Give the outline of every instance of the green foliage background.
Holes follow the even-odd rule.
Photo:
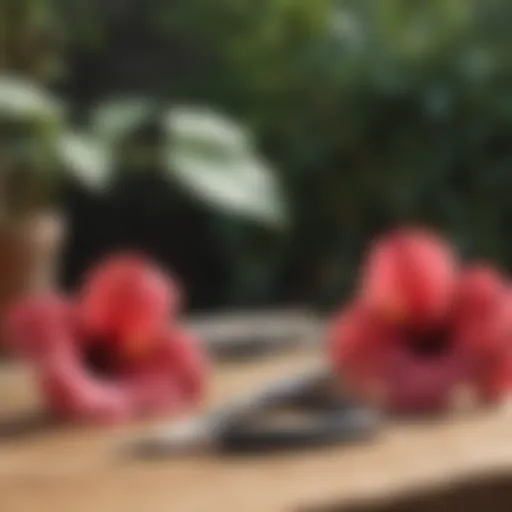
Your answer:
[[[512,3],[506,0],[200,0],[109,1],[50,0],[67,35],[68,76],[63,90],[85,106],[99,97],[131,88],[176,99],[216,105],[252,125],[262,149],[275,165],[286,188],[293,223],[286,234],[269,233],[247,223],[213,214],[209,220],[222,235],[228,276],[223,304],[248,304],[307,299],[331,304],[350,290],[364,246],[376,232],[403,221],[432,224],[448,234],[468,256],[494,259],[506,268],[512,266],[512,246],[509,241],[512,212],[509,201],[512,184],[512,35]]]

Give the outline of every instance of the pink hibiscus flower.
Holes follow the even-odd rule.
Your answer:
[[[418,230],[401,230],[379,240],[373,247],[365,264],[360,292],[352,305],[334,319],[328,342],[330,359],[335,370],[343,374],[367,399],[374,400],[378,396],[379,405],[394,411],[422,411],[443,409],[450,405],[454,390],[460,385],[470,385],[483,400],[496,400],[508,386],[512,317],[509,313],[512,303],[504,280],[490,268],[483,266],[461,269],[456,255],[443,240],[430,233]]]
[[[196,404],[204,392],[207,366],[206,359],[194,337],[182,329],[177,322],[178,292],[172,280],[153,263],[135,255],[118,255],[107,259],[92,270],[77,297],[44,296],[23,298],[11,307],[6,320],[6,329],[14,349],[31,364],[48,407],[56,416],[67,419],[107,422],[170,411],[176,412]]]

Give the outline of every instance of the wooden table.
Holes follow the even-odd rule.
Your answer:
[[[389,425],[376,440],[359,446],[347,446],[300,453],[232,458],[210,455],[176,458],[163,461],[123,461],[116,457],[115,446],[121,436],[144,428],[139,425],[121,429],[51,428],[21,419],[32,417],[37,409],[37,401],[28,377],[18,368],[11,367],[0,371],[0,512],[213,512],[217,511],[260,512],[304,510],[352,510],[357,504],[372,510],[479,510],[483,500],[488,511],[512,510],[512,486],[507,479],[512,470],[512,418],[505,412],[489,412],[427,423]],[[318,357],[314,354],[300,353],[242,365],[222,365],[214,377],[211,395],[212,404],[243,391],[268,378],[308,366]],[[462,490],[443,493],[443,489],[452,489],[460,483]]]

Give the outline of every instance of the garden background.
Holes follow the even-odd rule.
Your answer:
[[[211,105],[252,127],[260,150],[272,164],[283,188],[289,222],[277,230],[214,210],[179,190],[161,186],[161,176],[150,166],[135,174],[119,168],[120,180],[105,193],[94,193],[71,181],[61,194],[71,223],[62,281],[73,287],[86,266],[101,254],[116,248],[133,247],[145,249],[178,274],[188,290],[190,307],[195,310],[310,303],[321,307],[334,305],[351,290],[361,254],[369,240],[384,229],[404,222],[430,224],[450,236],[468,256],[494,259],[506,269],[512,267],[512,246],[510,242],[512,174],[512,3],[506,0],[153,0],[2,0],[4,44],[13,59],[8,65],[47,83],[74,106],[74,116],[80,120],[98,100],[124,94],[158,97],[176,103]]]

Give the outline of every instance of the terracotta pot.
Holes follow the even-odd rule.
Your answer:
[[[65,231],[64,217],[52,211],[42,211],[37,214],[15,222],[0,222],[0,320],[7,305],[14,299],[23,294],[50,290],[56,286],[61,252]],[[0,330],[0,354],[5,353],[5,343]]]

